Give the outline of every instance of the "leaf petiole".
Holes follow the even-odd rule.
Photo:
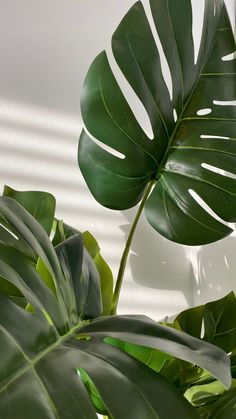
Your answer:
[[[113,315],[116,314],[117,307],[123,282],[124,275],[129,254],[134,234],[141,215],[145,204],[148,198],[154,184],[155,184],[156,180],[151,180],[148,184],[144,195],[140,204],[136,215],[130,230],[125,246],[121,259],[115,288],[113,295],[113,297],[111,307],[111,313],[109,314]]]

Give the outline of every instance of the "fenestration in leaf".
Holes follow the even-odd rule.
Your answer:
[[[56,252],[44,229],[27,211],[11,198],[0,197],[0,215],[7,225],[9,231],[14,231],[13,240],[18,240],[18,247],[3,241],[0,233],[0,275],[19,290],[34,310],[29,311],[16,303],[13,298],[0,290],[0,382],[0,417],[6,419],[92,419],[97,417],[93,403],[79,375],[79,370],[84,370],[95,384],[109,415],[115,419],[166,419],[173,416],[183,419],[199,417],[197,413],[178,392],[159,375],[121,350],[105,342],[105,338],[112,337],[163,350],[175,354],[181,358],[208,368],[211,373],[223,381],[226,386],[230,385],[229,359],[223,351],[209,344],[170,328],[164,328],[148,318],[137,316],[116,316],[100,318],[94,321],[83,320],[89,315],[81,304],[77,304],[78,288],[82,269],[83,247],[80,235],[75,235],[62,242]],[[51,274],[55,285],[53,289],[48,286],[25,251],[23,243],[27,243],[41,259]],[[98,316],[102,311],[98,280],[97,288],[94,283],[92,290],[88,295],[94,298],[94,315]],[[90,285],[83,281],[79,286],[80,292],[85,295],[83,288]]]
[[[149,0],[156,29],[166,57],[172,78],[173,94],[171,98],[162,74],[159,53],[142,4],[139,0],[129,11],[119,25],[112,38],[112,45],[114,56],[121,70],[136,94],[143,104],[150,119],[154,135],[153,141],[147,137],[135,118],[112,72],[105,51],[96,57],[90,68],[85,80],[81,102],[82,115],[87,130],[101,142],[124,155],[123,159],[111,154],[95,143],[84,130],[81,135],[78,153],[79,166],[91,192],[101,204],[110,208],[122,210],[133,206],[139,202],[147,185],[151,180],[155,185],[145,206],[146,217],[151,225],[164,236],[173,241],[190,245],[206,244],[220,239],[231,233],[231,229],[215,218],[198,203],[195,197],[199,196],[222,220],[229,222],[236,222],[236,181],[227,175],[227,171],[236,175],[236,106],[229,101],[236,101],[236,60],[223,60],[221,59],[236,50],[235,42],[224,2],[220,0],[209,0],[205,2],[205,8],[202,37],[196,65],[194,61],[194,45],[192,35],[192,9],[190,0]],[[226,175],[214,172],[214,167],[225,171]],[[204,114],[204,109],[208,109],[208,114]]]

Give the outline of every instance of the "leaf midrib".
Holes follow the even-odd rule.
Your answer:
[[[99,87],[102,100],[104,107],[108,115],[112,121],[123,134],[133,143],[139,148],[143,151],[143,153],[149,156],[155,163],[158,167],[158,162],[152,154],[139,143],[130,135],[129,135],[127,131],[122,128],[119,123],[115,120],[108,107],[106,103],[106,101],[103,92],[101,78],[99,78]]]
[[[146,397],[144,393],[142,393],[135,383],[130,377],[130,376],[125,375],[121,368],[115,363],[110,360],[109,361],[109,365],[113,367],[115,370],[119,371],[124,378],[135,388],[137,392],[146,404],[154,414],[154,418],[155,417],[158,419],[160,419],[160,416],[156,414],[156,412]],[[106,364],[107,363],[108,363],[106,359],[102,355],[97,353],[92,350],[90,350],[86,349],[86,353],[92,356],[99,359]]]
[[[5,385],[0,388],[0,394],[4,391],[8,389],[9,386],[25,373],[31,369],[31,368],[34,369],[35,365],[39,362],[45,357],[52,352],[70,338],[78,332],[82,326],[82,324],[78,323],[65,334],[62,336],[51,345],[49,346],[44,350],[40,352],[41,353],[31,360],[27,355],[25,355],[24,351],[18,343],[17,342],[18,347],[21,351],[25,358],[27,362],[27,365],[22,368],[19,369],[15,374]],[[14,340],[15,341],[14,337],[10,335]]]
[[[132,55],[139,70],[142,75],[144,81],[147,89],[151,97],[156,108],[157,112],[159,115],[165,131],[166,132],[167,140],[169,136],[169,132],[167,126],[167,125],[161,111],[157,102],[146,80],[145,76],[137,59],[136,58],[136,57],[130,42],[128,32],[126,32],[128,45]]]
[[[165,163],[168,156],[169,151],[173,142],[177,131],[182,121],[188,119],[202,119],[200,118],[193,118],[191,117],[187,118],[183,118],[183,116],[191,100],[201,76],[203,75],[202,71],[208,60],[213,49],[213,48],[216,41],[217,32],[221,29],[217,29],[215,33],[215,35],[212,41],[212,44],[210,48],[207,56],[199,71],[198,77],[197,77],[190,94],[186,102],[183,107],[180,115],[177,121],[173,131],[169,139],[168,145],[165,152],[163,157],[159,165],[158,169],[156,173],[156,179],[158,179],[165,166]],[[206,119],[208,118],[203,118]]]
[[[162,174],[162,178],[165,184],[168,191],[169,191],[169,195],[172,200],[182,211],[187,216],[195,221],[199,224],[203,226],[208,230],[216,232],[221,233],[221,231],[214,228],[209,227],[208,225],[195,218],[188,210],[187,212],[185,208],[188,208],[185,202],[176,194],[167,181]]]
[[[37,373],[35,369],[36,368],[32,368],[37,381],[40,385],[45,395],[50,406],[51,410],[53,413],[55,417],[55,419],[64,419],[59,416],[59,415],[56,407],[51,397],[45,386],[45,385]]]
[[[191,179],[204,183],[217,189],[230,195],[235,196],[236,196],[236,193],[234,193],[209,181],[206,180],[201,177],[195,176],[191,174],[185,172],[174,170],[166,170],[165,168],[164,173],[170,173],[178,175]],[[218,174],[221,176],[224,176],[220,174]]]

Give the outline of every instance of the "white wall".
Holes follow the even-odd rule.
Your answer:
[[[57,215],[81,230],[89,229],[98,239],[105,257],[116,274],[120,257],[130,221],[134,218],[136,208],[122,213],[111,211],[99,206],[89,193],[77,166],[77,144],[82,124],[79,109],[79,100],[82,84],[87,70],[95,55],[105,48],[109,48],[109,41],[112,33],[127,10],[135,2],[132,0],[0,0],[0,185],[8,184],[17,189],[26,190],[34,189],[51,191],[56,197],[58,202]],[[219,243],[194,250],[195,256],[189,248],[169,242],[152,230],[143,217],[138,229],[134,242],[118,311],[124,313],[145,313],[155,318],[174,313],[194,303],[222,295],[227,290],[235,287],[233,283],[235,261],[233,247],[235,238],[231,237]],[[233,22],[235,6],[234,0],[226,0]],[[197,13],[199,8],[200,0],[193,0]],[[135,105],[139,118],[143,117],[140,107]],[[197,283],[193,274],[191,261],[194,261],[194,272],[197,277]]]

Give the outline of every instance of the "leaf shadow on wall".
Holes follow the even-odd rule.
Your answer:
[[[231,291],[236,291],[236,237],[234,232],[232,235],[218,242],[204,246],[199,249],[195,253],[193,247],[190,251],[190,258],[193,265],[194,279],[193,281],[194,285],[194,305],[198,305],[210,301],[218,299],[222,297]]]
[[[131,246],[131,252],[129,258],[129,263],[133,279],[136,283],[144,287],[168,291],[178,291],[182,293],[186,301],[187,305],[191,306],[193,302],[192,298],[193,278],[193,274],[192,265],[189,259],[189,247],[174,243],[164,238],[151,227],[143,214],[136,231],[133,242]],[[124,211],[125,216],[131,224],[135,216],[136,209],[132,209],[128,211]],[[119,226],[127,238],[130,228],[130,224]]]

